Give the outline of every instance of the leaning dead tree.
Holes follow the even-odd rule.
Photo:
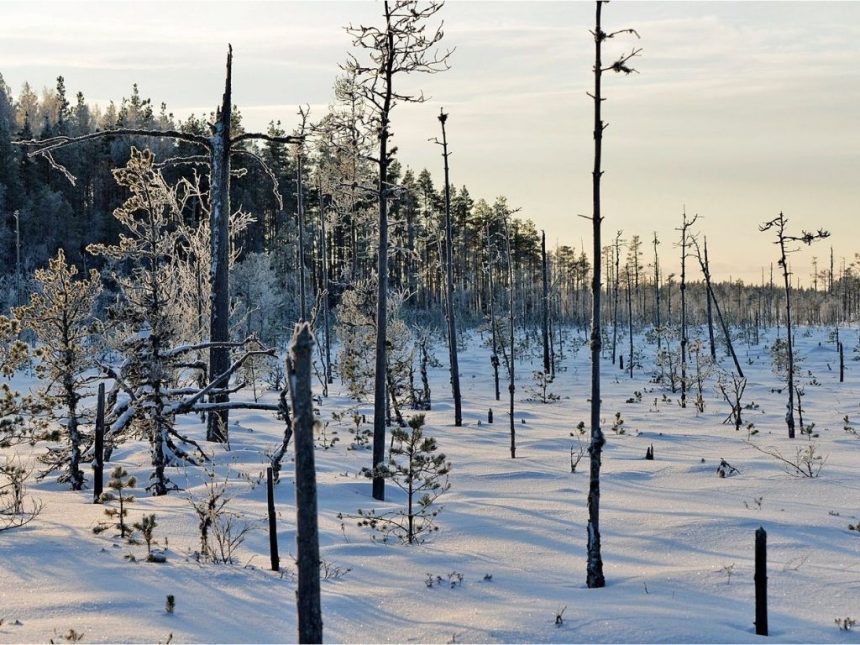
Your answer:
[[[390,126],[391,111],[399,103],[421,103],[425,101],[423,94],[407,93],[394,89],[395,78],[412,73],[433,73],[447,69],[450,51],[440,52],[436,48],[443,36],[441,25],[428,30],[428,23],[442,8],[444,2],[432,2],[422,8],[413,0],[385,0],[382,26],[349,26],[345,29],[353,38],[353,46],[366,51],[366,60],[361,61],[351,53],[343,69],[355,78],[355,92],[367,108],[362,124],[368,131],[376,133],[378,157],[369,159],[377,165],[378,183],[375,191],[378,204],[377,291],[374,399],[373,472],[384,462],[386,415],[386,365],[388,265],[388,211],[394,188],[389,179],[389,167],[397,149],[388,145],[392,134]],[[384,500],[384,479],[380,476],[373,476],[372,494],[375,499]]]
[[[273,143],[290,144],[301,142],[302,137],[290,136],[278,137],[260,133],[232,134],[232,46],[228,45],[225,88],[214,122],[209,124],[210,134],[206,136],[174,130],[152,130],[136,128],[118,128],[75,137],[60,136],[42,140],[21,141],[16,143],[29,149],[29,157],[41,156],[46,159],[50,166],[61,173],[74,185],[77,179],[53,157],[54,152],[62,148],[92,140],[125,136],[163,138],[190,144],[201,150],[202,154],[168,159],[163,164],[208,164],[210,169],[210,205],[211,259],[209,278],[211,285],[210,338],[208,374],[213,375],[225,375],[230,374],[229,325],[229,223],[231,212],[230,191],[231,163],[234,153],[249,156],[261,165],[271,178],[275,176],[257,155],[241,145],[248,141],[261,140]],[[228,440],[228,408],[215,405],[208,418],[206,440],[224,442]],[[214,404],[228,402],[227,383],[219,382],[209,401]],[[280,201],[280,195],[275,184],[274,196]]]
[[[795,394],[794,373],[794,361],[791,310],[790,281],[790,272],[787,263],[787,255],[798,250],[793,244],[800,242],[810,246],[814,241],[829,237],[830,233],[826,230],[820,229],[814,233],[802,230],[800,236],[788,234],[786,230],[787,219],[781,211],[777,217],[759,226],[761,232],[775,229],[777,240],[773,243],[778,245],[780,250],[780,257],[778,264],[782,269],[784,281],[786,321],[787,380],[788,400],[785,420],[787,425],[789,438],[795,438],[794,399]]]
[[[728,350],[733,360],[738,376],[743,379],[744,375],[739,361],[735,352],[728,327],[724,319],[720,306],[713,289],[707,254],[707,239],[704,240],[704,251],[701,250],[696,239],[692,237],[691,241],[696,251],[696,255],[705,280],[709,306],[712,302],[716,311]]]
[[[601,119],[602,98],[601,85],[603,71],[611,71],[629,74],[636,71],[627,63],[642,51],[637,48],[619,58],[610,66],[603,68],[602,57],[603,42],[620,34],[632,34],[638,37],[638,33],[631,28],[608,33],[603,31],[601,25],[601,13],[604,0],[597,0],[595,27],[592,33],[595,44],[594,81],[594,92],[589,94],[594,103],[594,166],[592,174],[593,210],[592,216],[593,236],[592,325],[590,340],[591,358],[591,400],[590,417],[591,439],[588,450],[590,458],[590,476],[588,502],[587,587],[592,588],[605,587],[599,529],[600,473],[602,450],[606,440],[600,426],[600,407],[601,393],[600,370],[601,336],[601,222],[601,177],[603,173],[601,167],[603,130],[608,126]]]

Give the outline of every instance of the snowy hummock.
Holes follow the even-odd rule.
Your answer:
[[[338,424],[331,416],[357,404],[341,396],[325,398],[320,407],[327,434],[341,439],[330,450],[317,449],[321,556],[331,571],[349,572],[321,583],[325,640],[351,642],[754,642],[753,533],[761,525],[768,531],[770,640],[774,642],[857,642],[857,632],[839,631],[833,619],[860,616],[860,533],[847,530],[860,513],[860,437],[843,429],[845,415],[860,428],[860,364],[848,361],[845,384],[838,381],[838,355],[826,329],[800,330],[797,335],[804,388],[804,423],[815,422],[819,453],[828,457],[818,479],[790,477],[777,461],[745,444],[747,432],[722,423],[730,411],[708,382],[705,413],[678,408],[678,395],[649,382],[654,349],[642,344],[645,368],[632,379],[605,362],[603,410],[607,440],[603,464],[601,527],[607,588],[585,589],[587,455],[571,475],[569,454],[578,422],[588,419],[588,354],[566,355],[562,371],[548,389],[562,397],[556,404],[527,402],[532,370],[540,367],[540,347],[533,345],[531,365],[518,364],[516,461],[509,458],[506,402],[494,402],[488,351],[474,334],[461,357],[464,427],[455,429],[446,368],[432,371],[433,406],[425,428],[452,462],[451,489],[441,497],[440,531],[420,546],[373,543],[368,532],[336,516],[373,508],[369,482],[357,473],[370,462],[370,450],[349,450],[351,413]],[[188,496],[201,496],[206,477],[202,468],[171,469],[170,478],[185,490],[156,498],[143,493],[150,470],[148,444],[134,441],[116,449],[105,471],[120,463],[139,479],[128,521],[156,513],[156,539],[167,546],[167,564],[145,563],[146,546],[124,544],[109,531],[96,536],[91,528],[104,519],[102,506],[92,504],[92,491],[70,492],[50,478],[30,485],[30,492],[45,504],[41,516],[24,528],[0,533],[0,639],[4,642],[61,642],[72,629],[86,641],[181,642],[264,642],[296,640],[294,494],[291,463],[286,463],[276,490],[283,575],[269,571],[265,486],[266,454],[282,441],[283,423],[260,411],[235,411],[230,448],[205,443],[221,479],[229,476],[234,500],[229,506],[255,525],[234,565],[199,564],[193,556],[199,540]],[[790,455],[808,439],[787,440],[781,380],[773,373],[766,345],[736,346],[750,382],[743,401],[759,405],[743,412],[759,431],[751,440]],[[189,414],[180,429],[195,438],[205,437],[205,427]],[[741,472],[721,479],[715,471],[722,458]],[[624,436],[610,430],[616,412],[622,412]],[[840,331],[846,348],[857,343],[857,331]],[[165,612],[166,595],[175,595],[175,613]],[[371,424],[372,403],[357,407]],[[643,459],[653,443],[655,461]],[[444,583],[427,587],[427,575]],[[496,423],[485,422],[492,406]]]

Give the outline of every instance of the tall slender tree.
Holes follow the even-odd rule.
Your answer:
[[[384,462],[386,415],[386,363],[388,264],[388,224],[389,202],[393,194],[393,187],[389,181],[389,171],[396,149],[388,147],[391,136],[391,111],[399,103],[420,103],[425,101],[423,94],[408,93],[395,88],[395,78],[413,73],[433,73],[447,69],[450,50],[442,53],[436,47],[443,37],[442,26],[428,29],[428,23],[442,8],[444,2],[433,2],[421,7],[415,0],[385,1],[383,5],[383,26],[349,26],[345,29],[353,38],[354,47],[366,51],[366,60],[362,61],[354,54],[350,54],[344,69],[355,77],[355,90],[367,107],[364,126],[376,134],[378,149],[376,160],[378,179],[376,191],[378,206],[376,340],[374,400],[373,470]],[[372,494],[375,499],[384,500],[384,478],[375,475],[372,485]]]
[[[591,358],[591,398],[590,421],[591,439],[588,451],[590,459],[590,475],[588,501],[587,550],[587,586],[592,589],[605,586],[599,529],[600,473],[602,450],[605,443],[605,437],[600,426],[600,406],[601,392],[600,369],[601,335],[601,226],[602,222],[601,207],[602,148],[603,132],[606,127],[601,117],[602,99],[602,72],[613,71],[629,74],[636,70],[628,65],[629,60],[642,50],[635,49],[619,58],[611,65],[604,69],[602,61],[602,48],[605,41],[623,33],[639,35],[633,28],[606,33],[601,26],[602,6],[606,0],[596,0],[596,10],[595,27],[592,33],[595,45],[594,78],[594,92],[589,94],[594,102],[594,165],[592,175],[593,212],[591,217],[593,229],[592,313],[590,342]]]
[[[795,393],[794,374],[795,368],[792,326],[791,291],[791,273],[788,266],[788,254],[798,250],[791,245],[798,242],[810,245],[815,241],[829,237],[830,233],[826,230],[820,229],[813,233],[802,230],[800,235],[790,235],[786,230],[787,219],[781,211],[777,217],[760,225],[759,230],[763,232],[775,229],[777,240],[773,243],[778,245],[780,252],[778,264],[782,269],[784,281],[786,324],[787,362],[787,379],[788,399],[785,419],[787,426],[789,438],[795,438],[794,400]]]
[[[439,119],[442,131],[442,141],[438,143],[443,147],[444,174],[445,240],[446,255],[445,260],[446,282],[446,316],[449,351],[450,375],[454,405],[456,427],[462,426],[462,408],[460,384],[454,299],[453,262],[453,237],[451,211],[451,202],[449,172],[449,155],[447,143],[446,126],[448,115],[440,109]]]

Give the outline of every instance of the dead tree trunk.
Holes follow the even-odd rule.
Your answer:
[[[545,374],[550,374],[551,370],[550,342],[549,335],[549,305],[548,274],[545,233],[542,229],[541,234],[542,283],[542,330],[543,352],[543,365]]]
[[[716,351],[713,326],[712,303],[712,299],[710,296],[710,287],[708,287],[706,297],[707,309],[707,321],[709,337],[709,346],[711,358],[715,361],[716,359]],[[709,272],[709,265],[707,247],[707,238],[705,238],[703,242],[703,260],[705,269]]]
[[[788,235],[785,229],[787,220],[781,211],[778,216],[760,226],[758,230],[762,232],[775,228],[777,235],[777,244],[780,250],[780,258],[778,264],[782,267],[784,280],[785,298],[787,354],[788,363],[787,376],[788,401],[785,419],[787,425],[789,438],[795,439],[794,401],[795,390],[794,377],[794,362],[790,284],[791,273],[787,265],[787,254],[798,249],[787,249],[786,244],[793,242],[802,242],[809,245],[816,240],[829,237],[830,233],[820,228],[815,234],[803,230],[800,236]]]
[[[697,257],[705,279],[706,286],[709,303],[713,302],[729,353],[732,357],[738,376],[742,378],[744,377],[743,371],[734,349],[729,329],[725,321],[714,291],[712,285],[707,256],[699,252],[698,244],[693,240],[696,251]]]
[[[590,339],[591,361],[591,400],[590,417],[591,439],[588,450],[590,459],[590,472],[588,502],[587,547],[587,587],[592,588],[605,587],[599,527],[600,479],[601,459],[605,438],[600,425],[601,384],[600,377],[601,327],[601,198],[600,191],[602,147],[603,132],[606,126],[601,117],[602,98],[601,89],[602,72],[609,70],[628,73],[635,71],[625,64],[639,52],[634,49],[629,55],[623,56],[607,69],[602,67],[602,45],[605,40],[623,32],[605,33],[601,27],[601,13],[603,1],[597,0],[595,27],[593,34],[595,45],[594,80],[594,92],[591,96],[594,104],[594,165],[592,175],[593,211],[591,218],[593,229],[592,327]],[[635,33],[633,29],[622,31]]]
[[[231,115],[232,110],[232,47],[228,52],[225,88],[221,106],[212,132],[211,161],[211,223],[211,264],[210,273],[211,297],[210,338],[215,343],[209,350],[209,373],[212,377],[225,373],[229,368],[229,349],[216,344],[229,341],[229,220],[231,211],[230,192],[231,165],[230,160]],[[229,411],[225,410],[209,412],[207,423],[207,441],[224,442],[228,440]],[[228,401],[228,394],[219,393],[210,396],[210,403],[219,403]],[[227,390],[227,383],[217,383],[217,388]]]
[[[510,453],[512,459],[516,457],[515,403],[515,326],[514,321],[515,301],[513,261],[511,249],[509,226],[507,216],[504,222],[507,260],[509,293],[509,339],[510,343],[508,355],[509,367],[509,406],[510,428]]]
[[[629,373],[631,380],[634,376],[633,335],[633,325],[632,294],[632,287],[629,263],[625,268],[626,273],[627,291],[627,297],[628,329],[629,344],[628,367]]]
[[[297,588],[298,637],[299,643],[322,643],[322,623],[320,593],[320,565],[317,508],[317,492],[315,468],[313,427],[314,419],[311,385],[312,370],[311,363],[313,341],[309,323],[300,323],[296,328],[293,336],[288,378],[292,399],[294,431],[297,524],[296,529],[298,581]]]
[[[492,351],[491,362],[494,374],[495,396],[495,400],[500,401],[500,391],[499,368],[500,364],[498,342],[498,329],[495,308],[495,299],[494,295],[495,287],[493,277],[493,268],[494,262],[490,243],[489,222],[486,227],[488,261],[488,273],[489,307],[491,322],[492,344]]]
[[[698,218],[698,214],[688,221],[684,210],[681,229],[675,229],[681,232],[681,263],[680,286],[679,284],[681,303],[681,337],[680,344],[681,354],[680,358],[681,376],[680,381],[681,389],[680,404],[682,408],[686,408],[687,392],[687,348],[689,340],[687,336],[686,277],[686,266],[687,246],[689,238],[688,230]]]
[[[445,228],[446,268],[446,311],[451,383],[455,414],[454,425],[458,427],[462,426],[462,409],[459,373],[456,330],[456,323],[454,309],[453,262],[453,235],[450,208],[449,157],[445,124],[449,115],[440,110],[439,120],[441,124],[444,167]]]
[[[657,339],[657,346],[658,352],[661,348],[662,342],[662,335],[660,313],[660,282],[659,259],[657,248],[659,243],[656,231],[653,238],[654,256],[654,279],[655,301],[655,328]]]
[[[612,363],[615,364],[617,352],[618,309],[620,274],[620,252],[621,238],[622,230],[617,231],[614,246],[614,255],[615,269],[613,279],[613,327],[612,350]]]

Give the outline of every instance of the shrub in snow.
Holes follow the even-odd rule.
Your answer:
[[[26,482],[32,473],[32,469],[24,465],[17,459],[7,457],[0,467],[0,532],[26,525],[38,516],[42,508],[41,502],[33,500],[28,508],[25,501],[26,495]]]
[[[205,483],[205,494],[199,498],[190,497],[189,501],[198,519],[198,529],[200,533],[200,549],[196,556],[200,560],[216,563],[233,564],[237,549],[241,546],[252,526],[241,520],[241,516],[226,507],[232,499],[227,493],[227,481],[215,482],[214,473],[209,472],[209,481]]]

